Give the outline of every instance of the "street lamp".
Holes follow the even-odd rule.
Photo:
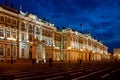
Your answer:
[[[69,50],[69,63],[70,61],[70,53],[71,47],[66,48]]]

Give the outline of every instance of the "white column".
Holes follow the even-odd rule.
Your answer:
[[[43,51],[42,55],[43,53],[43,59],[45,63],[46,61],[46,56],[45,51],[45,47],[42,46],[42,53]]]
[[[40,27],[40,42],[42,39],[42,27]]]
[[[53,31],[52,41],[52,45],[54,45],[54,33]]]
[[[30,39],[29,38],[28,32],[29,26],[28,28],[28,23],[26,23],[26,31],[27,29],[26,34],[26,40]]]

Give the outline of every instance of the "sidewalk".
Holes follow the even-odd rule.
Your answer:
[[[76,62],[78,61],[72,62],[52,62],[53,65],[57,65],[64,64],[68,65],[72,64],[72,65],[76,64],[80,64],[88,66],[89,65],[95,64],[99,64],[104,63],[102,64],[109,63],[115,63],[115,61],[108,60],[110,61],[106,60],[102,60],[104,61],[82,61],[82,63]],[[43,63],[45,62],[41,62],[37,64],[38,63],[32,64],[32,62],[15,62],[12,64],[9,63],[11,62],[2,62],[4,61],[0,62],[0,66],[7,65],[5,66],[10,65],[49,65],[49,62]],[[119,60],[118,63],[120,62]]]

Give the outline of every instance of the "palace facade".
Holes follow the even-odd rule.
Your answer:
[[[120,48],[115,48],[113,51],[114,56],[116,59],[120,59]]]
[[[83,34],[68,28],[61,31],[58,31],[54,24],[47,22],[41,19],[38,19],[36,15],[25,13],[23,13],[21,7],[19,11],[7,7],[3,5],[0,5],[0,60],[10,60],[11,58],[11,56],[14,60],[23,59],[36,59],[37,62],[42,61],[46,62],[49,58],[51,58],[55,61],[77,61],[78,59],[87,60],[98,60],[109,59],[108,48],[100,42],[99,42],[93,38],[90,34]]]

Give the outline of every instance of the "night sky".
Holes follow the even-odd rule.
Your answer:
[[[10,4],[14,3],[14,8],[18,10],[21,3],[23,11],[24,12],[28,11],[28,13],[36,14],[38,17],[39,19],[41,15],[43,19],[45,16],[47,20],[48,18],[50,21],[50,22],[54,21],[55,26],[58,26],[61,30],[63,26],[64,27],[68,27],[71,28],[80,32],[84,32],[85,33],[90,32],[92,36],[96,39],[101,41],[104,45],[108,46],[110,52],[112,52],[113,48],[119,48],[120,46],[120,0],[8,0],[8,6],[10,6]],[[0,0],[0,4],[4,4],[4,0]],[[82,27],[80,25],[81,23],[83,26],[83,30]]]

